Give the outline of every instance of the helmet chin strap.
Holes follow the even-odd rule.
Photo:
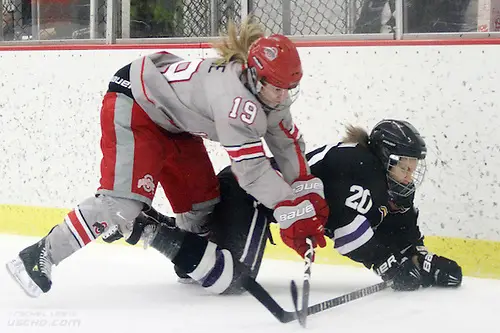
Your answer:
[[[411,207],[407,207],[399,206],[395,203],[391,201],[388,202],[389,207],[389,211],[392,213],[399,213],[403,214],[407,212],[410,208]]]
[[[262,88],[262,84],[258,79],[256,72],[256,70],[252,67],[247,67],[247,82],[250,89],[253,94],[257,96],[260,91]]]
[[[273,108],[268,105],[260,98],[259,94],[263,86],[259,79],[258,81],[255,69],[252,67],[247,67],[246,74],[247,74],[246,81],[247,79],[246,85],[252,93],[253,94],[254,94],[257,99],[261,104],[265,111],[270,112],[274,110],[274,108]]]
[[[409,185],[413,189],[410,193],[406,195],[402,195],[402,189],[407,187],[397,182],[389,177],[388,178],[389,201],[400,209],[406,209],[410,208],[413,204],[416,189],[414,185]]]

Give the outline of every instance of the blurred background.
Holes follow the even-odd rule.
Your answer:
[[[82,0],[0,0],[3,15],[0,42],[13,41],[73,40],[106,40],[113,43],[115,39],[183,38],[202,38],[218,36],[224,29],[228,20],[238,21],[250,14],[260,21],[269,33],[281,33],[294,36],[346,39],[353,38],[379,38],[400,39],[403,34],[417,34],[421,36],[438,33],[451,33],[465,35],[469,33],[488,33],[500,30],[500,0],[273,0]]]

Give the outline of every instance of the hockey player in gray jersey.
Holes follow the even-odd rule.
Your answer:
[[[276,217],[280,223],[284,242],[303,256],[306,249],[305,239],[310,236],[316,245],[325,246],[324,227],[328,213],[321,180],[311,176],[304,152],[304,142],[292,120],[289,107],[296,97],[302,74],[300,57],[294,44],[282,34],[265,37],[259,25],[245,21],[239,31],[232,23],[228,28],[228,37],[217,47],[220,57],[211,59],[183,59],[167,52],[162,52],[140,58],[120,69],[111,80],[101,108],[101,147],[102,153],[100,186],[95,195],[81,202],[39,242],[21,251],[18,256],[7,264],[7,269],[28,295],[36,297],[52,288],[51,268],[104,233],[119,231],[126,239],[131,235],[136,217],[149,208],[158,185],[161,184],[176,216],[177,227],[196,235],[206,235],[208,218],[219,199],[219,184],[201,138],[220,142],[230,156],[232,172],[244,190],[264,205],[275,210]],[[203,255],[203,271],[192,272],[193,277],[209,288],[211,282],[205,279],[218,263],[224,263],[224,269],[218,271],[224,278],[212,289],[223,290],[233,277],[231,253],[210,243]],[[263,138],[279,163],[282,177],[273,169],[264,153]],[[147,243],[153,241],[155,225],[151,225],[139,235]],[[193,238],[192,246],[196,248],[200,238]]]

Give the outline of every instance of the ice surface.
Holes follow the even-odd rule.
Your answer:
[[[304,330],[296,322],[281,324],[249,294],[238,296],[212,296],[196,285],[185,285],[177,283],[172,264],[152,249],[144,250],[140,247],[100,244],[91,244],[64,261],[53,270],[53,290],[37,299],[28,298],[13,281],[3,267],[0,271],[0,332],[117,332],[164,333],[207,332],[222,333],[299,332]],[[500,281],[465,277],[462,288],[451,290],[431,288],[412,292],[397,292],[386,290],[308,317],[307,332],[379,332],[384,333],[499,332]],[[351,267],[323,265],[312,265],[311,304],[329,299],[378,282],[378,278],[368,270]],[[301,281],[302,262],[264,260],[258,280],[285,309],[292,310],[289,284],[292,278]],[[18,251],[39,239],[27,237],[0,235],[0,257],[2,264],[15,256]]]

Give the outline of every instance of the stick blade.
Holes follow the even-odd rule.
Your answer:
[[[297,285],[293,279],[290,284],[290,290],[295,313],[295,317],[299,322],[301,326],[305,328],[305,324],[304,309],[299,310],[298,303],[298,289]],[[306,307],[305,316],[307,316],[307,309]]]
[[[292,280],[290,284],[290,290],[295,311],[298,312],[298,288],[294,280]]]

